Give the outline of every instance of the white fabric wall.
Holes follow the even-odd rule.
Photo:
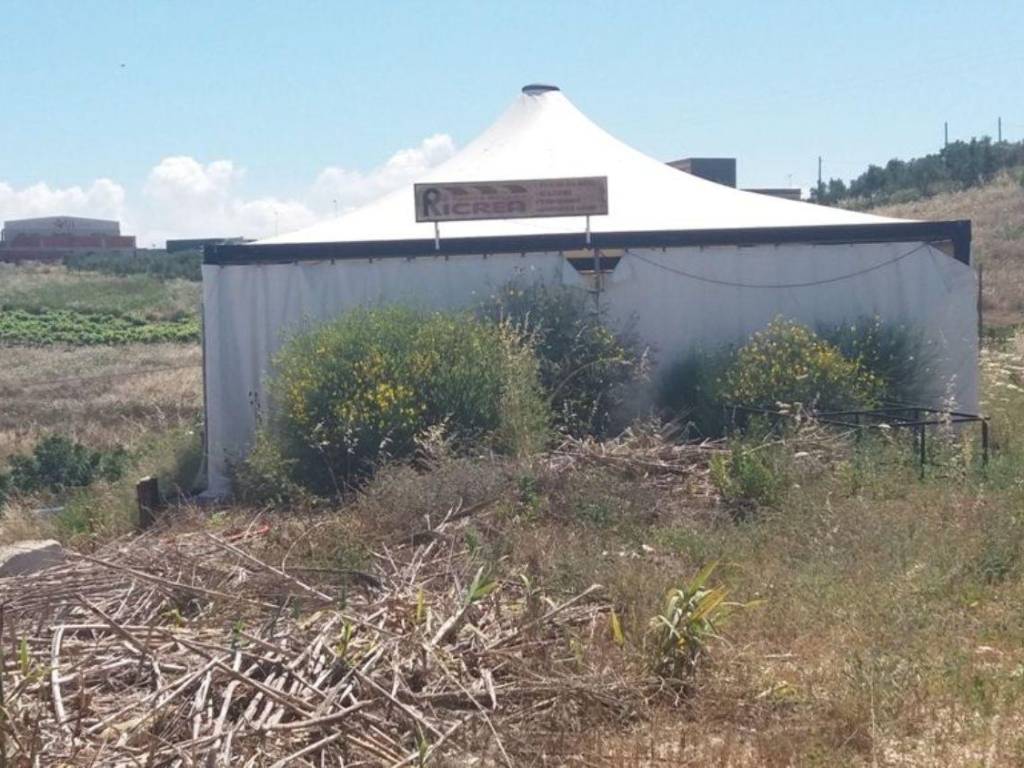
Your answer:
[[[960,410],[977,410],[976,278],[972,269],[922,242],[877,244],[635,249],[626,253],[613,273],[606,278],[600,301],[615,321],[629,324],[652,349],[655,366],[669,364],[694,345],[708,348],[741,341],[779,314],[813,325],[877,315],[884,321],[922,327],[946,353],[941,365],[942,387]],[[267,265],[203,266],[209,494],[228,494],[227,462],[244,455],[255,428],[258,411],[266,404],[265,383],[270,363],[285,333],[305,322],[326,319],[355,306],[402,302],[424,309],[473,306],[517,274],[544,282],[583,285],[577,273],[559,253],[517,255],[430,257]]]
[[[203,266],[203,283],[208,469],[208,494],[225,496],[229,491],[227,463],[245,454],[259,415],[266,403],[266,374],[285,333],[308,322],[327,319],[354,307],[398,302],[429,310],[476,305],[516,275],[552,283],[561,280],[563,258],[556,254],[430,257],[236,266]]]

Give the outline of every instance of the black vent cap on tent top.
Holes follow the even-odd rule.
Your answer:
[[[536,95],[548,92],[561,90],[558,86],[548,84],[532,83],[522,87],[522,93],[530,95]]]

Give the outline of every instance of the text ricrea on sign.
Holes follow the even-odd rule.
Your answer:
[[[433,222],[513,218],[605,215],[608,211],[607,177],[578,177],[573,178],[479,182],[427,183],[414,185],[416,222]]]

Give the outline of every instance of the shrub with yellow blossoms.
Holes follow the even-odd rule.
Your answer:
[[[318,494],[333,494],[372,470],[382,459],[408,457],[415,449],[415,437],[428,428],[443,424],[456,442],[467,443],[487,438],[495,448],[515,451],[542,437],[547,421],[546,407],[538,382],[536,361],[529,347],[508,327],[478,322],[469,315],[419,312],[401,308],[355,309],[337,319],[290,337],[275,360],[271,386],[273,419],[271,428],[276,432],[295,479]]]
[[[777,317],[765,328],[754,335],[736,354],[735,358],[722,377],[721,390],[728,403],[773,407],[778,403],[797,403],[823,411],[875,406],[884,394],[883,382],[856,359],[847,359],[837,347],[824,340],[806,326]]]

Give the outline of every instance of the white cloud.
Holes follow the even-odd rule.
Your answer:
[[[160,243],[168,238],[224,236],[259,237],[309,226],[318,220],[318,215],[302,201],[282,200],[271,197],[246,199],[239,188],[246,172],[229,160],[217,160],[204,164],[189,156],[171,156],[164,159],[151,170],[143,187],[139,205],[130,218],[138,233],[140,244]]]
[[[54,188],[42,182],[17,190],[0,180],[0,216],[5,219],[34,217],[60,214],[112,218],[119,218],[123,215],[126,195],[123,187],[110,179],[102,178],[95,181],[88,187],[73,186],[65,188]]]
[[[18,190],[0,181],[0,219],[53,215],[74,215],[121,219],[123,233],[136,235],[140,246],[163,243],[167,238],[217,236],[261,237],[303,228],[334,214],[335,200],[340,210],[354,208],[406,183],[453,155],[455,146],[449,135],[437,134],[424,139],[418,146],[397,151],[384,163],[368,171],[349,170],[336,166],[325,167],[299,199],[268,197],[247,197],[244,193],[245,169],[224,158],[205,163],[186,155],[167,156],[152,168],[137,195],[128,195],[122,186],[108,179],[98,179],[88,187],[51,188],[43,182]]]
[[[400,150],[393,154],[384,164],[366,172],[330,166],[321,171],[313,186],[313,197],[320,208],[328,208],[336,200],[340,208],[344,210],[359,206],[416,178],[426,171],[451,157],[455,151],[455,144],[448,134],[435,134],[423,140],[418,147]]]
[[[144,194],[159,201],[177,202],[183,200],[198,202],[204,200],[215,199],[229,193],[232,183],[240,180],[244,175],[244,169],[236,169],[233,162],[229,160],[216,160],[205,166],[190,156],[171,156],[165,158],[151,170],[143,190]]]

